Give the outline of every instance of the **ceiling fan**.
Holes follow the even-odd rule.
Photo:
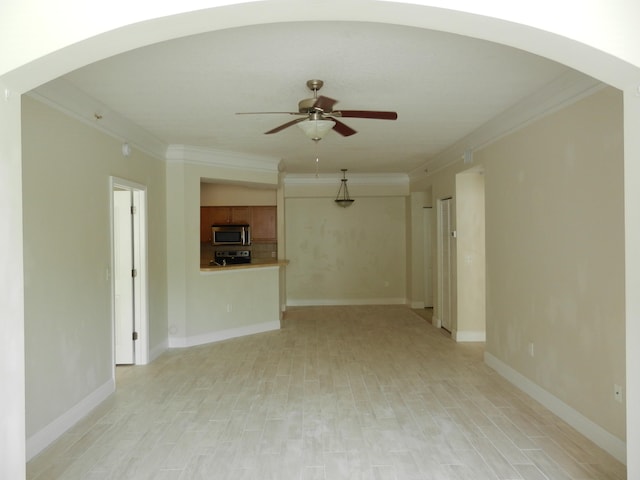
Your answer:
[[[301,127],[307,136],[317,142],[331,129],[343,136],[350,136],[358,132],[335,118],[360,118],[390,120],[397,120],[397,112],[385,111],[353,110],[333,110],[334,105],[339,101],[325,96],[318,96],[318,92],[325,83],[321,80],[313,79],[306,82],[307,86],[314,94],[313,98],[303,99],[298,104],[298,112],[243,112],[238,114],[288,114],[302,117],[283,124],[264,133],[268,134],[274,134],[296,124]]]

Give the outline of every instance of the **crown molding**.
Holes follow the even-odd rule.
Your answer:
[[[447,167],[463,160],[466,152],[472,152],[488,145],[507,135],[516,131],[539,119],[549,115],[603,89],[606,85],[599,81],[573,70],[569,70],[537,92],[511,107],[430,159],[419,167],[408,173],[412,183],[419,181],[442,170]]]
[[[376,174],[372,173],[364,174],[351,174],[347,172],[346,177],[350,185],[383,186],[409,186],[409,175],[402,173]],[[317,176],[314,174],[285,174],[282,181],[286,186],[304,186],[313,185],[317,186],[324,185],[334,185],[343,178],[341,173],[323,174]]]
[[[59,78],[38,87],[27,93],[28,96],[37,100],[108,135],[116,138],[159,160],[165,160],[166,144],[139,126],[87,94],[65,79]]]
[[[205,147],[177,144],[170,144],[166,150],[166,160],[170,163],[185,163],[194,165],[211,166],[235,169],[244,171],[249,170],[261,172],[278,173],[281,160],[274,157],[254,155]]]
[[[64,78],[58,78],[31,91],[27,95],[61,112],[136,148],[159,160],[170,162],[181,162],[193,164],[273,173],[278,171],[280,160],[272,157],[251,155],[205,147],[182,145],[167,145],[139,126],[84,92]]]

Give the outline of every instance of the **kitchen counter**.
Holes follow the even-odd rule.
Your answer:
[[[216,265],[204,264],[200,264],[200,271],[203,272],[223,271],[230,270],[243,270],[267,267],[280,266],[285,266],[290,262],[287,260],[265,259],[252,259],[251,264],[240,264],[220,266]]]

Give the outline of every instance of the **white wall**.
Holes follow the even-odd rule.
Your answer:
[[[83,402],[97,391],[106,392],[113,388],[113,351],[111,306],[110,193],[109,176],[114,175],[146,185],[148,190],[149,328],[151,350],[166,343],[167,327],[166,269],[165,176],[164,163],[134,150],[129,158],[122,157],[120,142],[25,95],[23,99],[23,194],[26,391],[26,434],[28,439],[35,438],[76,404]]]
[[[3,393],[0,397],[0,429],[3,433],[0,437],[0,477],[22,479],[25,475],[25,442],[20,439],[25,439],[25,373],[24,350],[24,301],[22,247],[23,243],[22,226],[22,210],[21,115],[21,104],[19,95],[8,95],[4,101],[0,101],[0,215],[0,332],[0,382],[3,386]],[[5,91],[5,85],[0,78],[0,91]]]

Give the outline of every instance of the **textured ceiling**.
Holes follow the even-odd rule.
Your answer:
[[[315,173],[317,155],[321,172],[337,172],[341,167],[358,172],[410,172],[505,110],[543,88],[569,69],[561,65],[513,48],[448,33],[384,24],[345,22],[306,22],[272,24],[230,29],[182,38],[131,51],[93,64],[64,76],[69,82],[167,144],[186,144],[282,159],[281,169],[291,173]],[[397,110],[398,120],[343,119],[359,133],[347,138],[331,132],[316,145],[295,126],[269,136],[263,133],[294,118],[287,115],[235,115],[236,112],[273,111],[297,111],[297,101],[313,96],[304,84],[315,77],[325,82],[320,94],[340,100],[335,109]]]

